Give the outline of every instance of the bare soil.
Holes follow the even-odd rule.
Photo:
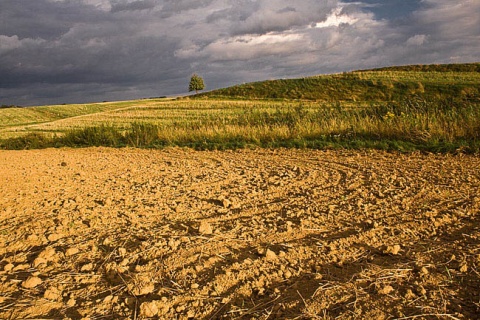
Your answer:
[[[91,148],[0,152],[0,319],[7,319],[402,319],[480,319],[480,158],[475,156],[403,154],[368,151],[250,150],[224,152],[198,152],[186,149],[151,150]]]

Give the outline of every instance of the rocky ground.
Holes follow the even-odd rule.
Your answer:
[[[0,319],[374,319],[480,319],[480,160],[479,156],[403,154],[368,151],[254,150],[224,152],[199,152],[181,149],[153,150],[91,148],[0,152]]]

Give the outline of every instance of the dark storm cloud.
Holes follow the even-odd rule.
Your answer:
[[[138,10],[153,9],[155,6],[155,2],[150,0],[144,0],[142,1],[136,1],[129,3],[128,2],[124,3],[120,3],[112,5],[112,7],[111,12],[132,11]]]
[[[88,23],[97,20],[103,14],[92,7],[73,2],[53,2],[45,0],[0,0],[0,34],[10,36],[16,35],[20,38],[39,38],[48,40],[52,40],[60,36],[69,30],[73,23],[80,22]]]
[[[198,0],[194,1],[190,0],[165,0],[160,2],[164,4],[161,13],[161,17],[169,17],[173,15],[182,13],[183,12],[207,7],[212,4],[215,0]]]
[[[370,0],[357,1],[317,0],[287,1],[283,0],[5,0],[0,0],[0,103],[29,105],[34,104],[123,99],[182,93],[186,91],[189,77],[194,71],[205,77],[209,89],[245,82],[272,78],[301,76],[397,64],[465,62],[480,60],[480,2],[473,0],[452,1],[446,0],[394,0],[390,1]]]
[[[266,0],[262,1],[256,1],[249,5],[241,3],[231,7],[229,12],[222,13],[228,18],[230,26],[231,35],[256,34],[264,34],[270,32],[278,32],[287,31],[297,27],[304,27],[308,25],[325,19],[332,10],[338,5],[338,1],[330,1],[330,0],[319,2],[315,0],[305,0],[294,4],[290,1],[282,0]]]
[[[397,19],[402,18],[406,15],[421,8],[422,0],[387,0],[389,1],[381,0],[364,0],[360,2],[357,0],[344,0],[345,3],[352,3],[357,4],[362,7],[366,10],[373,12],[378,19],[386,19],[393,20]]]

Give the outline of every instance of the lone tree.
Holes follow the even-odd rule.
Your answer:
[[[204,82],[202,77],[198,76],[197,74],[193,74],[190,80],[189,87],[189,92],[194,91],[195,91],[197,94],[199,90],[204,90],[205,88]]]

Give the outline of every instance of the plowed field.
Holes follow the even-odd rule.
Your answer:
[[[480,158],[475,156],[403,154],[368,151],[251,150],[224,152],[201,152],[183,149],[149,150],[91,148],[0,152],[0,319],[374,319],[480,319]]]

